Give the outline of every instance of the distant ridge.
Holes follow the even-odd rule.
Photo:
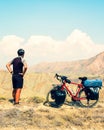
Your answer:
[[[55,72],[60,73],[74,73],[78,74],[83,73],[83,74],[85,73],[92,74],[96,73],[99,74],[103,74],[104,72],[104,52],[101,53],[93,57],[88,59],[75,61],[67,62],[48,62],[40,63],[31,67],[30,70],[30,71],[37,72],[48,72],[57,73]]]

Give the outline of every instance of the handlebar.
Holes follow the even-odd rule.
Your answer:
[[[56,79],[63,83],[65,82],[69,84],[72,82],[65,76],[58,75],[56,72],[55,77]]]

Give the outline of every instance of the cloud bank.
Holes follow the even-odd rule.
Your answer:
[[[104,50],[104,45],[102,44],[98,44],[94,43],[90,37],[86,33],[76,29],[63,41],[58,41],[49,36],[32,36],[27,40],[26,40],[23,38],[13,35],[6,36],[1,39],[0,40],[0,68],[5,68],[5,64],[9,61],[14,57],[17,56],[17,51],[20,47],[21,48],[25,49],[26,53],[25,54],[25,58],[29,66],[36,64],[40,62],[44,62],[63,61],[69,61],[83,59],[89,58],[96,55]]]

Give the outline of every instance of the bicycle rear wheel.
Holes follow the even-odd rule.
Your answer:
[[[98,101],[98,99],[92,100],[87,98],[87,96],[84,89],[82,89],[79,94],[80,101],[79,102],[82,107],[91,107],[95,106]]]

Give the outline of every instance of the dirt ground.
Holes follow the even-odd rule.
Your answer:
[[[97,129],[103,130],[104,128],[104,105],[103,107],[104,102],[98,102],[96,106],[92,108],[82,108],[74,104],[67,105],[65,104],[59,108],[51,107],[52,106],[43,105],[43,102],[38,103],[28,102],[21,101],[21,104],[17,106],[15,106],[8,100],[2,100],[4,99],[0,100],[0,130],[61,130],[59,129],[66,130],[99,130]]]
[[[44,101],[44,98],[41,98],[41,95],[46,96],[47,92],[51,89],[51,85],[54,83],[58,83],[56,81],[51,74],[27,74],[25,78],[25,81],[24,88],[21,95],[20,105],[18,106],[14,106],[10,99],[11,97],[11,91],[12,87],[11,83],[11,79],[10,75],[6,72],[2,72],[0,76],[0,130],[104,130],[104,84],[100,92],[100,96],[99,101],[93,108],[82,108],[74,104],[68,103],[70,104],[65,104],[59,108],[56,108],[51,106],[43,105]],[[35,96],[35,92],[39,94],[40,98],[35,98],[30,100],[29,98]],[[104,82],[103,76],[100,78],[102,78]]]

